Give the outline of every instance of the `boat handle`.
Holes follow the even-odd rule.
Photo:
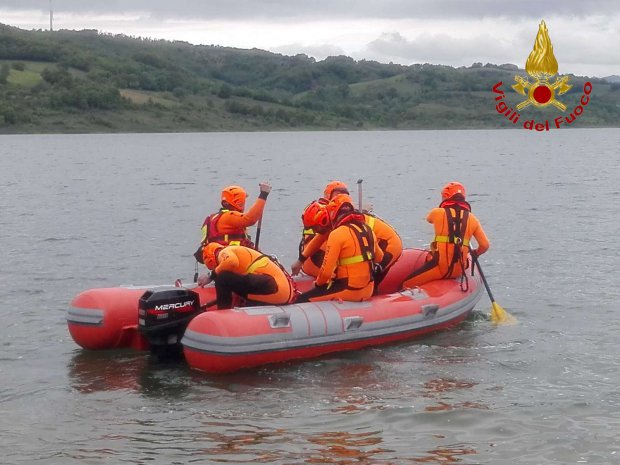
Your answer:
[[[281,328],[290,327],[290,315],[286,313],[282,314],[273,314],[268,317],[271,328]]]
[[[345,317],[344,320],[344,325],[345,331],[355,330],[356,329],[360,328],[363,323],[363,317],[359,316],[353,316],[351,317]]]
[[[422,306],[422,311],[425,318],[433,318],[439,308],[439,304],[428,304]]]

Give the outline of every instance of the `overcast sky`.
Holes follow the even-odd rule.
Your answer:
[[[512,0],[186,0],[52,0],[54,15],[54,29],[94,29],[108,33],[245,48],[258,48],[288,55],[304,53],[319,60],[331,55],[347,55],[354,58],[406,64],[421,63],[468,66],[475,62],[500,64],[513,63],[523,68],[533,45],[540,20],[545,20],[559,65],[559,74],[594,76],[620,75],[620,0],[551,0],[535,2]],[[28,30],[49,28],[50,0],[0,0],[0,22]]]

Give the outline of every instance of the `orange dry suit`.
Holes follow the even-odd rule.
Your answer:
[[[247,212],[240,212],[221,208],[218,212],[208,216],[204,221],[201,230],[202,234],[201,245],[194,255],[198,262],[203,263],[202,258],[202,247],[210,242],[217,242],[223,245],[241,245],[255,249],[253,242],[247,232],[246,228],[255,224],[262,216],[266,201],[265,198],[259,197]]]
[[[264,304],[281,305],[291,303],[295,294],[292,279],[283,267],[279,264],[275,258],[245,246],[228,246],[219,250],[217,257],[217,264],[211,276],[215,284],[218,308],[229,308],[232,303],[232,293],[237,294],[253,304]]]
[[[443,201],[439,207],[431,210],[426,218],[434,227],[435,237],[427,256],[425,264],[420,268],[413,271],[402,283],[401,288],[411,288],[438,279],[465,277],[465,271],[468,266],[468,256],[471,245],[470,241],[473,235],[478,245],[475,254],[480,255],[487,251],[490,245],[489,241],[479,221],[471,211],[470,205],[465,200],[453,200],[449,199]]]
[[[365,214],[365,221],[373,231],[377,239],[379,246],[383,252],[384,256],[382,261],[378,262],[384,272],[399,258],[402,253],[403,248],[402,241],[397,232],[391,226],[381,219],[371,214]]]
[[[362,214],[353,213],[342,219],[334,230],[330,232],[326,241],[324,259],[315,281],[315,287],[299,296],[297,302],[330,300],[363,301],[368,299],[373,295],[374,285],[374,262],[383,260],[383,251],[379,248],[374,232],[365,222]]]

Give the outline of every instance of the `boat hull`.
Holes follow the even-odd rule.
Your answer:
[[[313,358],[335,352],[345,351],[408,340],[455,326],[466,318],[480,299],[481,287],[477,278],[469,278],[470,289],[466,292],[461,291],[459,282],[450,280],[438,281],[423,287],[375,297],[366,302],[343,302],[331,301],[282,306],[239,308],[204,313],[197,316],[190,322],[181,342],[187,362],[192,368],[211,373],[222,373],[292,360]]]

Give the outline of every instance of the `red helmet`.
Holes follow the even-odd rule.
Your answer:
[[[203,259],[204,263],[209,269],[213,270],[217,265],[216,258],[216,253],[225,246],[217,242],[210,242],[203,247]]]
[[[346,184],[340,181],[332,181],[325,187],[324,192],[324,198],[331,199],[334,195],[339,194],[349,194],[348,188]]]
[[[303,224],[305,228],[309,228],[318,226],[322,227],[326,227],[330,226],[330,220],[328,211],[325,203],[323,203],[320,201],[312,201],[305,209],[302,215]]]
[[[329,217],[333,223],[338,216],[343,207],[348,206],[352,212],[354,210],[353,201],[349,195],[345,194],[337,194],[330,202],[327,206],[327,210],[329,211]]]
[[[450,198],[457,194],[461,194],[465,199],[466,195],[465,187],[461,183],[457,182],[448,182],[443,188],[441,192],[442,199],[445,200]]]
[[[243,212],[245,205],[245,201],[247,197],[247,193],[241,186],[232,185],[223,189],[221,195],[221,200],[227,202],[231,206],[238,211]]]

